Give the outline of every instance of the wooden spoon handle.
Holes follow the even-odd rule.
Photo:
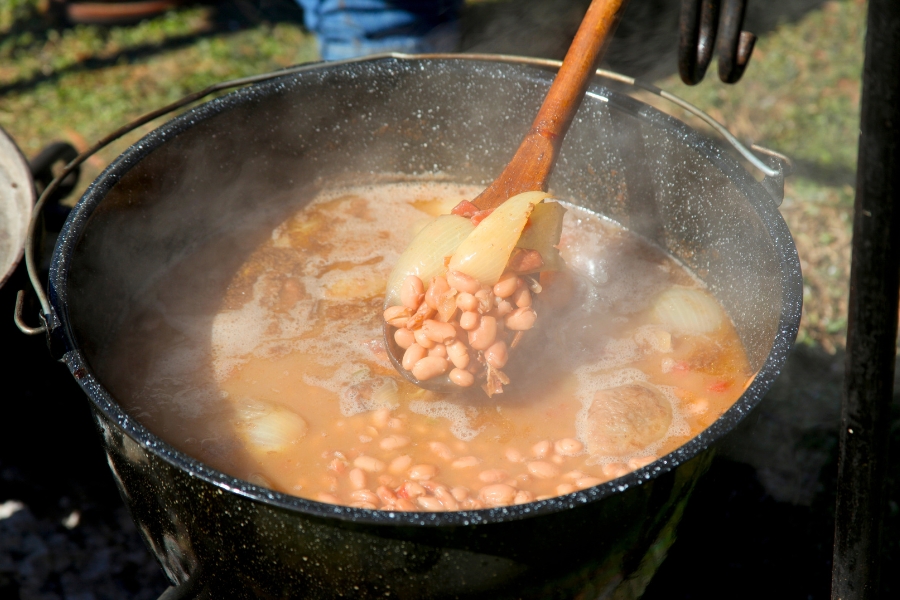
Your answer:
[[[512,159],[498,178],[472,202],[480,209],[485,210],[495,208],[514,195],[527,191],[546,190],[547,182],[556,161],[563,138],[580,104],[596,65],[622,13],[626,0],[593,0],[577,32],[560,68],[530,129]]]

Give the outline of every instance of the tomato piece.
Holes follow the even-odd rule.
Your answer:
[[[481,212],[479,208],[471,202],[467,200],[463,200],[451,210],[451,214],[462,216],[466,218],[470,218],[476,213]]]
[[[493,212],[493,208],[489,210],[479,211],[475,213],[469,217],[473,225],[477,227],[480,223],[482,221]]]
[[[729,380],[717,380],[709,385],[707,388],[708,391],[721,393],[730,388],[733,382]]]

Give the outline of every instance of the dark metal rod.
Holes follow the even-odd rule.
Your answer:
[[[885,510],[885,480],[898,316],[898,287],[900,271],[900,3],[895,0],[869,0],[864,70],[856,198],[855,202],[847,345],[838,470],[832,598],[836,600],[869,600],[879,596],[879,556],[881,527]]]

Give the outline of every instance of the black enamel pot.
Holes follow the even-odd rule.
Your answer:
[[[333,506],[270,491],[209,468],[162,441],[121,408],[100,357],[140,294],[185,258],[213,244],[231,249],[197,285],[197,294],[211,294],[250,249],[258,232],[296,208],[297,189],[314,190],[337,182],[432,176],[463,183],[486,184],[500,171],[528,127],[554,72],[544,63],[484,57],[391,57],[310,67],[245,88],[194,109],[155,130],[125,152],[92,185],[66,222],[55,252],[50,275],[50,323],[57,322],[63,359],[89,398],[113,474],[137,524],[171,581],[187,594],[212,598],[625,598],[639,595],[667,550],[691,488],[710,460],[712,445],[757,404],[777,374],[796,336],[801,304],[800,268],[793,242],[769,192],[727,151],[681,122],[608,87],[609,79],[596,78],[568,135],[550,188],[553,193],[615,220],[670,252],[701,277],[729,312],[757,374],[737,403],[708,429],[673,453],[619,479],[573,494],[521,506],[455,513],[392,513]]]

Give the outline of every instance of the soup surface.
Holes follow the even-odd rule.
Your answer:
[[[505,370],[513,382],[491,399],[476,387],[446,397],[414,387],[400,378],[389,362],[382,339],[382,306],[386,280],[397,258],[423,224],[480,191],[464,185],[406,183],[342,189],[319,195],[271,231],[231,275],[214,304],[198,305],[200,271],[216,257],[188,258],[152,288],[127,321],[105,360],[111,388],[127,411],[168,443],[223,472],[275,490],[325,502],[388,510],[463,510],[524,503],[594,486],[642,467],[677,448],[712,423],[741,395],[752,373],[731,322],[710,294],[672,258],[611,222],[579,208],[568,205],[560,248],[568,269],[545,284],[533,303],[541,321],[512,351]]]

